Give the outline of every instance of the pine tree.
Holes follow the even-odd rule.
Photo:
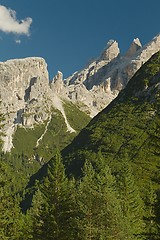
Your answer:
[[[38,188],[38,180],[34,188],[37,188],[37,190],[34,195],[32,199],[32,206],[31,208],[27,210],[26,214],[24,216],[24,220],[25,224],[23,225],[22,234],[21,240],[39,239],[41,235],[39,231],[41,228],[41,217],[40,215],[41,211],[41,207],[43,203],[43,199],[41,191]]]
[[[96,177],[98,187],[99,199],[99,210],[100,208],[99,217],[99,230],[101,238],[99,239],[111,239],[115,240],[121,239],[125,239],[125,235],[124,226],[122,220],[122,211],[115,184],[116,184],[115,179],[115,178],[111,173],[109,166],[107,166],[103,159],[102,163],[101,168],[99,172]]]
[[[7,174],[6,175],[7,169],[7,165],[2,162],[0,162],[0,239],[4,240],[7,239],[11,239],[16,240],[21,239],[20,234],[21,236],[21,231],[23,223],[23,219],[22,215],[20,211],[19,202],[19,198],[14,195],[13,196],[8,192],[8,188],[7,185],[9,181],[10,180],[6,178]]]
[[[144,229],[145,225],[143,220],[144,212],[144,203],[140,195],[139,189],[138,188],[134,180],[134,177],[132,169],[130,165],[127,161],[124,161],[117,177],[117,185],[123,213],[123,221],[125,228],[126,236],[124,239],[128,240],[135,239],[143,239]]]
[[[158,231],[159,223],[158,214],[160,214],[160,213],[156,212],[159,210],[158,205],[158,197],[153,188],[153,185],[151,181],[148,181],[148,183],[145,189],[144,194],[145,208],[145,212],[144,217],[146,225],[145,230],[145,235],[147,240],[158,240],[160,235],[159,235]]]
[[[76,239],[75,235],[76,233],[73,226],[75,214],[74,197],[74,192],[73,188],[74,184],[66,178],[65,173],[64,167],[62,163],[60,154],[58,153],[53,160],[53,165],[50,166],[48,170],[48,175],[45,180],[43,185],[40,188],[42,200],[37,212],[34,217],[33,236],[34,239],[46,239],[48,240],[53,239],[57,240],[62,239],[60,240]]]
[[[78,191],[77,200],[79,213],[78,216],[78,233],[79,231],[78,239],[85,240],[90,240],[99,239],[103,240],[110,239],[118,240],[119,239],[123,239],[123,231],[121,223],[121,211],[119,202],[116,196],[116,193],[114,187],[114,179],[112,175],[108,166],[103,166],[100,172],[97,174],[93,168],[91,163],[87,161],[84,166],[83,174],[85,174],[79,184]]]
[[[96,217],[97,211],[96,213],[97,208],[95,207],[96,205],[97,192],[97,188],[95,184],[95,173],[90,163],[86,162],[84,166],[84,168],[83,172],[84,176],[80,182],[78,188],[77,198],[78,208],[79,213],[78,216],[78,222],[77,220],[78,226],[78,239],[88,240],[95,239],[96,239],[98,229],[97,228],[96,221]]]

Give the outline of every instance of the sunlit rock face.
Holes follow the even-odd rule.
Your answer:
[[[42,58],[37,58],[33,57],[33,58],[18,59],[6,61],[7,62],[0,63],[0,85],[1,111],[4,115],[4,126],[3,131],[5,135],[3,138],[4,142],[4,151],[9,151],[13,147],[12,140],[12,136],[17,126],[20,125],[26,127],[34,127],[34,124],[38,124],[43,122],[48,119],[51,113],[52,107],[56,108],[57,98],[56,94],[52,91],[49,84],[49,80],[47,66],[46,61]]]
[[[50,118],[51,113],[55,108],[59,110],[64,117],[68,129],[71,129],[65,115],[62,103],[63,99],[73,102],[83,111],[87,112],[92,117],[108,105],[126,85],[127,83],[139,68],[155,53],[160,50],[160,35],[157,35],[153,40],[144,46],[142,46],[138,38],[134,39],[128,51],[123,55],[120,54],[120,50],[116,41],[110,40],[98,58],[87,64],[85,68],[75,73],[71,76],[64,80],[63,78],[63,74],[59,71],[52,81],[49,80],[48,74],[47,65],[44,59],[34,57],[30,58],[9,60],[5,62],[0,62],[0,98],[1,102],[0,109],[1,113],[4,114],[4,122],[3,133],[6,135],[3,137],[4,143],[4,151],[9,151],[13,146],[12,141],[12,137],[18,124],[24,127],[32,127],[36,124],[42,123]]]
[[[91,116],[95,115],[110,103],[125,86],[132,77],[141,66],[155,53],[160,50],[160,35],[156,35],[149,43],[144,46],[142,46],[139,39],[135,38],[132,43],[127,52],[121,56],[117,41],[111,40],[107,43],[106,47],[99,57],[94,60],[87,65],[84,69],[75,73],[71,76],[65,80],[68,97],[74,102],[80,102],[87,106]]]

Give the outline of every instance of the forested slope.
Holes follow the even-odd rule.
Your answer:
[[[26,239],[89,240],[139,240],[156,240],[160,239],[160,189],[159,185],[160,179],[160,51],[145,64],[141,68],[129,82],[127,86],[111,104],[94,118],[66,148],[61,152],[62,158],[58,151],[53,158],[37,173],[36,177],[40,181],[35,181],[32,187],[27,189],[29,195],[31,192],[33,196],[31,207],[22,215],[18,203],[20,202],[18,194],[13,197],[8,191],[4,192],[8,185],[6,181],[6,167],[3,162],[0,166],[1,176],[0,183],[2,204],[0,205],[1,217],[0,235],[2,239]],[[13,219],[17,219],[17,224],[15,225]]]

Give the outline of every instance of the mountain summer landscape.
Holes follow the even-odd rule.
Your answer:
[[[46,60],[39,57],[31,57],[0,62],[0,125],[0,150],[0,239],[23,240],[154,240],[160,239],[160,33],[149,42],[143,46],[138,38],[135,38],[126,53],[122,54],[116,41],[110,40],[98,57],[87,63],[84,68],[74,73],[66,79],[63,78],[63,73],[59,71],[53,79],[49,79]]]

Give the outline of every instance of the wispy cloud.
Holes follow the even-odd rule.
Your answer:
[[[29,36],[30,34],[29,35],[30,30],[30,26],[32,22],[32,18],[29,17],[23,20],[17,20],[16,16],[16,12],[14,10],[4,7],[6,6],[0,5],[0,31],[2,31],[6,33],[12,33],[21,35],[25,35]]]

